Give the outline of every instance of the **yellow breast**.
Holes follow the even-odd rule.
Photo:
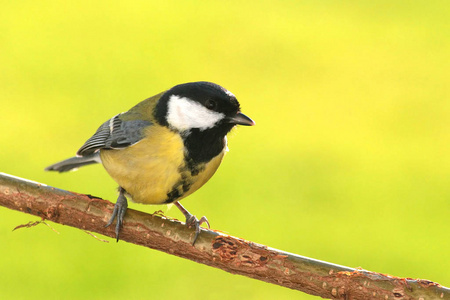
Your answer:
[[[183,180],[188,176],[189,183],[189,189],[183,191],[180,187],[180,197],[175,200],[179,200],[190,194],[199,188],[210,179],[217,169],[225,153],[225,149],[220,154],[204,165],[199,166],[200,172],[194,175],[190,174],[186,175],[185,167],[184,146],[182,138],[177,134],[165,127],[161,126],[149,126],[145,133],[146,137],[136,144],[126,148],[117,150],[101,150],[100,153],[103,165],[112,178],[123,188],[130,194],[134,202],[149,204],[161,204],[168,200],[168,194]]]

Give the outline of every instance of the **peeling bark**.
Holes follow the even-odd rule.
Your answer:
[[[158,213],[152,215],[130,209],[127,212],[121,234],[121,240],[161,251],[224,270],[231,273],[245,276],[297,290],[313,295],[333,299],[390,299],[401,300],[450,299],[450,289],[428,280],[401,278],[360,269],[355,269],[296,255],[203,228],[194,246],[191,245],[195,230],[188,228],[181,222],[167,218]],[[104,227],[111,214],[114,205],[110,202],[99,198],[58,189],[34,182],[0,173],[0,205],[12,209],[35,215],[43,219],[89,231],[96,232],[114,238],[114,229]],[[21,227],[31,227],[39,223],[30,223]]]

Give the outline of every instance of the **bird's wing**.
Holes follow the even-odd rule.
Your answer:
[[[122,120],[121,117],[122,113],[115,116],[101,125],[93,136],[85,142],[85,144],[78,150],[77,155],[84,156],[94,153],[101,149],[119,149],[128,147],[140,141],[144,136],[144,129],[153,124],[151,121],[145,120]]]

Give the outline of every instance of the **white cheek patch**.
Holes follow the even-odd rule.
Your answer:
[[[172,95],[168,102],[168,109],[167,120],[169,125],[180,131],[185,131],[196,128],[203,130],[213,127],[218,121],[222,120],[225,116],[224,114],[212,111],[200,104],[188,98]]]

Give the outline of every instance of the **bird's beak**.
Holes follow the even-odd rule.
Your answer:
[[[240,112],[239,112],[233,117],[228,118],[228,122],[234,124],[247,126],[251,126],[255,125],[255,123],[252,119]]]

